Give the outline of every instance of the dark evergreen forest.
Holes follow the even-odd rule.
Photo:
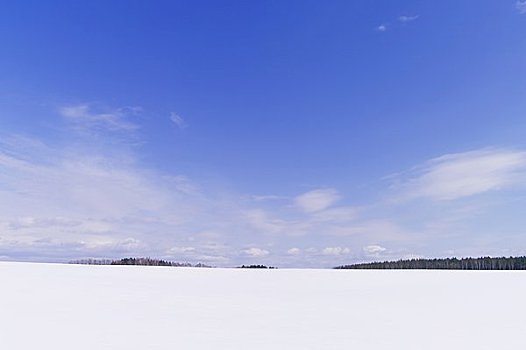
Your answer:
[[[428,269],[451,270],[526,270],[526,256],[520,257],[492,257],[464,258],[460,259],[456,258],[419,259],[391,261],[351,264],[335,267],[335,269]]]

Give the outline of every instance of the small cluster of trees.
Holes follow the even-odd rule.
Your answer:
[[[521,257],[494,257],[464,258],[460,259],[454,258],[430,259],[418,259],[378,262],[353,264],[336,267],[336,269],[432,269],[455,270],[526,270],[526,256]]]
[[[239,268],[248,268],[265,269],[276,269],[276,267],[263,265],[243,265],[238,267]]]
[[[106,259],[84,259],[72,261],[69,263],[76,264],[101,265],[130,265],[153,266],[159,266],[182,267],[212,267],[207,265],[200,263],[193,265],[189,263],[184,263],[168,261],[160,259],[154,259],[147,257],[146,258],[142,257],[143,258],[125,258],[116,260]]]

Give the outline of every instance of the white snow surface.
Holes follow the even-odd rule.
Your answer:
[[[0,349],[13,350],[24,349],[85,350],[156,349],[226,349],[347,349],[524,349],[526,345],[526,273],[521,271],[393,271],[285,269],[279,270],[181,268],[126,266],[93,266],[2,262],[0,266]]]

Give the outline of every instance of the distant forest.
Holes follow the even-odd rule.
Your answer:
[[[460,259],[454,258],[428,259],[418,259],[378,262],[353,264],[335,267],[335,269],[428,269],[451,270],[526,270],[526,256],[521,257],[492,257],[464,258]]]
[[[84,259],[71,261],[70,263],[75,264],[100,265],[129,265],[152,266],[158,266],[181,267],[212,267],[207,265],[200,263],[193,265],[189,263],[184,263],[168,261],[159,259],[145,258],[124,258],[119,260],[103,259]]]

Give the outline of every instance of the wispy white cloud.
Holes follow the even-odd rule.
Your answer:
[[[182,246],[184,247],[174,247],[170,248],[168,252],[174,254],[179,255],[183,254],[194,253],[196,250],[196,248],[187,246]]]
[[[246,254],[248,256],[254,258],[261,258],[265,257],[271,253],[267,250],[255,247],[251,247],[251,248],[243,250],[242,252]]]
[[[383,32],[387,31],[388,27],[387,29],[388,25],[386,24],[382,24],[378,26],[375,29],[376,31]]]
[[[369,245],[365,247],[364,246],[363,251],[367,254],[377,254],[386,251],[386,248],[383,247],[379,245]]]
[[[329,188],[324,189],[319,189],[310,191],[296,197],[295,202],[296,206],[305,212],[311,213],[321,211],[329,207],[339,200],[341,197],[335,189]]]
[[[188,124],[186,122],[184,118],[177,114],[173,112],[170,115],[170,119],[176,127],[180,129],[184,129],[187,128]]]
[[[526,14],[526,0],[518,0],[516,3],[516,8],[520,14]]]
[[[97,111],[91,106],[87,104],[78,104],[74,105],[64,106],[59,109],[60,114],[77,129],[85,131],[94,130],[104,130],[115,131],[132,132],[139,129],[139,125],[129,120],[129,116],[138,114],[142,110],[138,107],[127,107],[115,109],[109,109]]]
[[[295,256],[301,254],[301,249],[297,248],[291,248],[287,250],[287,254]]]
[[[321,253],[324,255],[329,255],[336,256],[350,253],[350,249],[345,247],[327,247],[323,249],[322,249]]]
[[[421,166],[415,168],[399,186],[406,198],[427,198],[442,201],[452,200],[491,191],[508,188],[515,185],[526,183],[526,152],[506,149],[485,149],[475,151],[445,155],[431,160]]]
[[[408,23],[416,20],[420,17],[419,15],[415,15],[411,16],[402,15],[397,18],[397,21],[401,23]],[[383,23],[374,28],[376,31],[381,32],[386,32],[389,28],[392,25],[389,23]],[[396,22],[392,24],[396,26]]]
[[[408,16],[403,15],[398,17],[398,21],[405,23],[417,20],[420,16],[419,15],[409,16]]]

